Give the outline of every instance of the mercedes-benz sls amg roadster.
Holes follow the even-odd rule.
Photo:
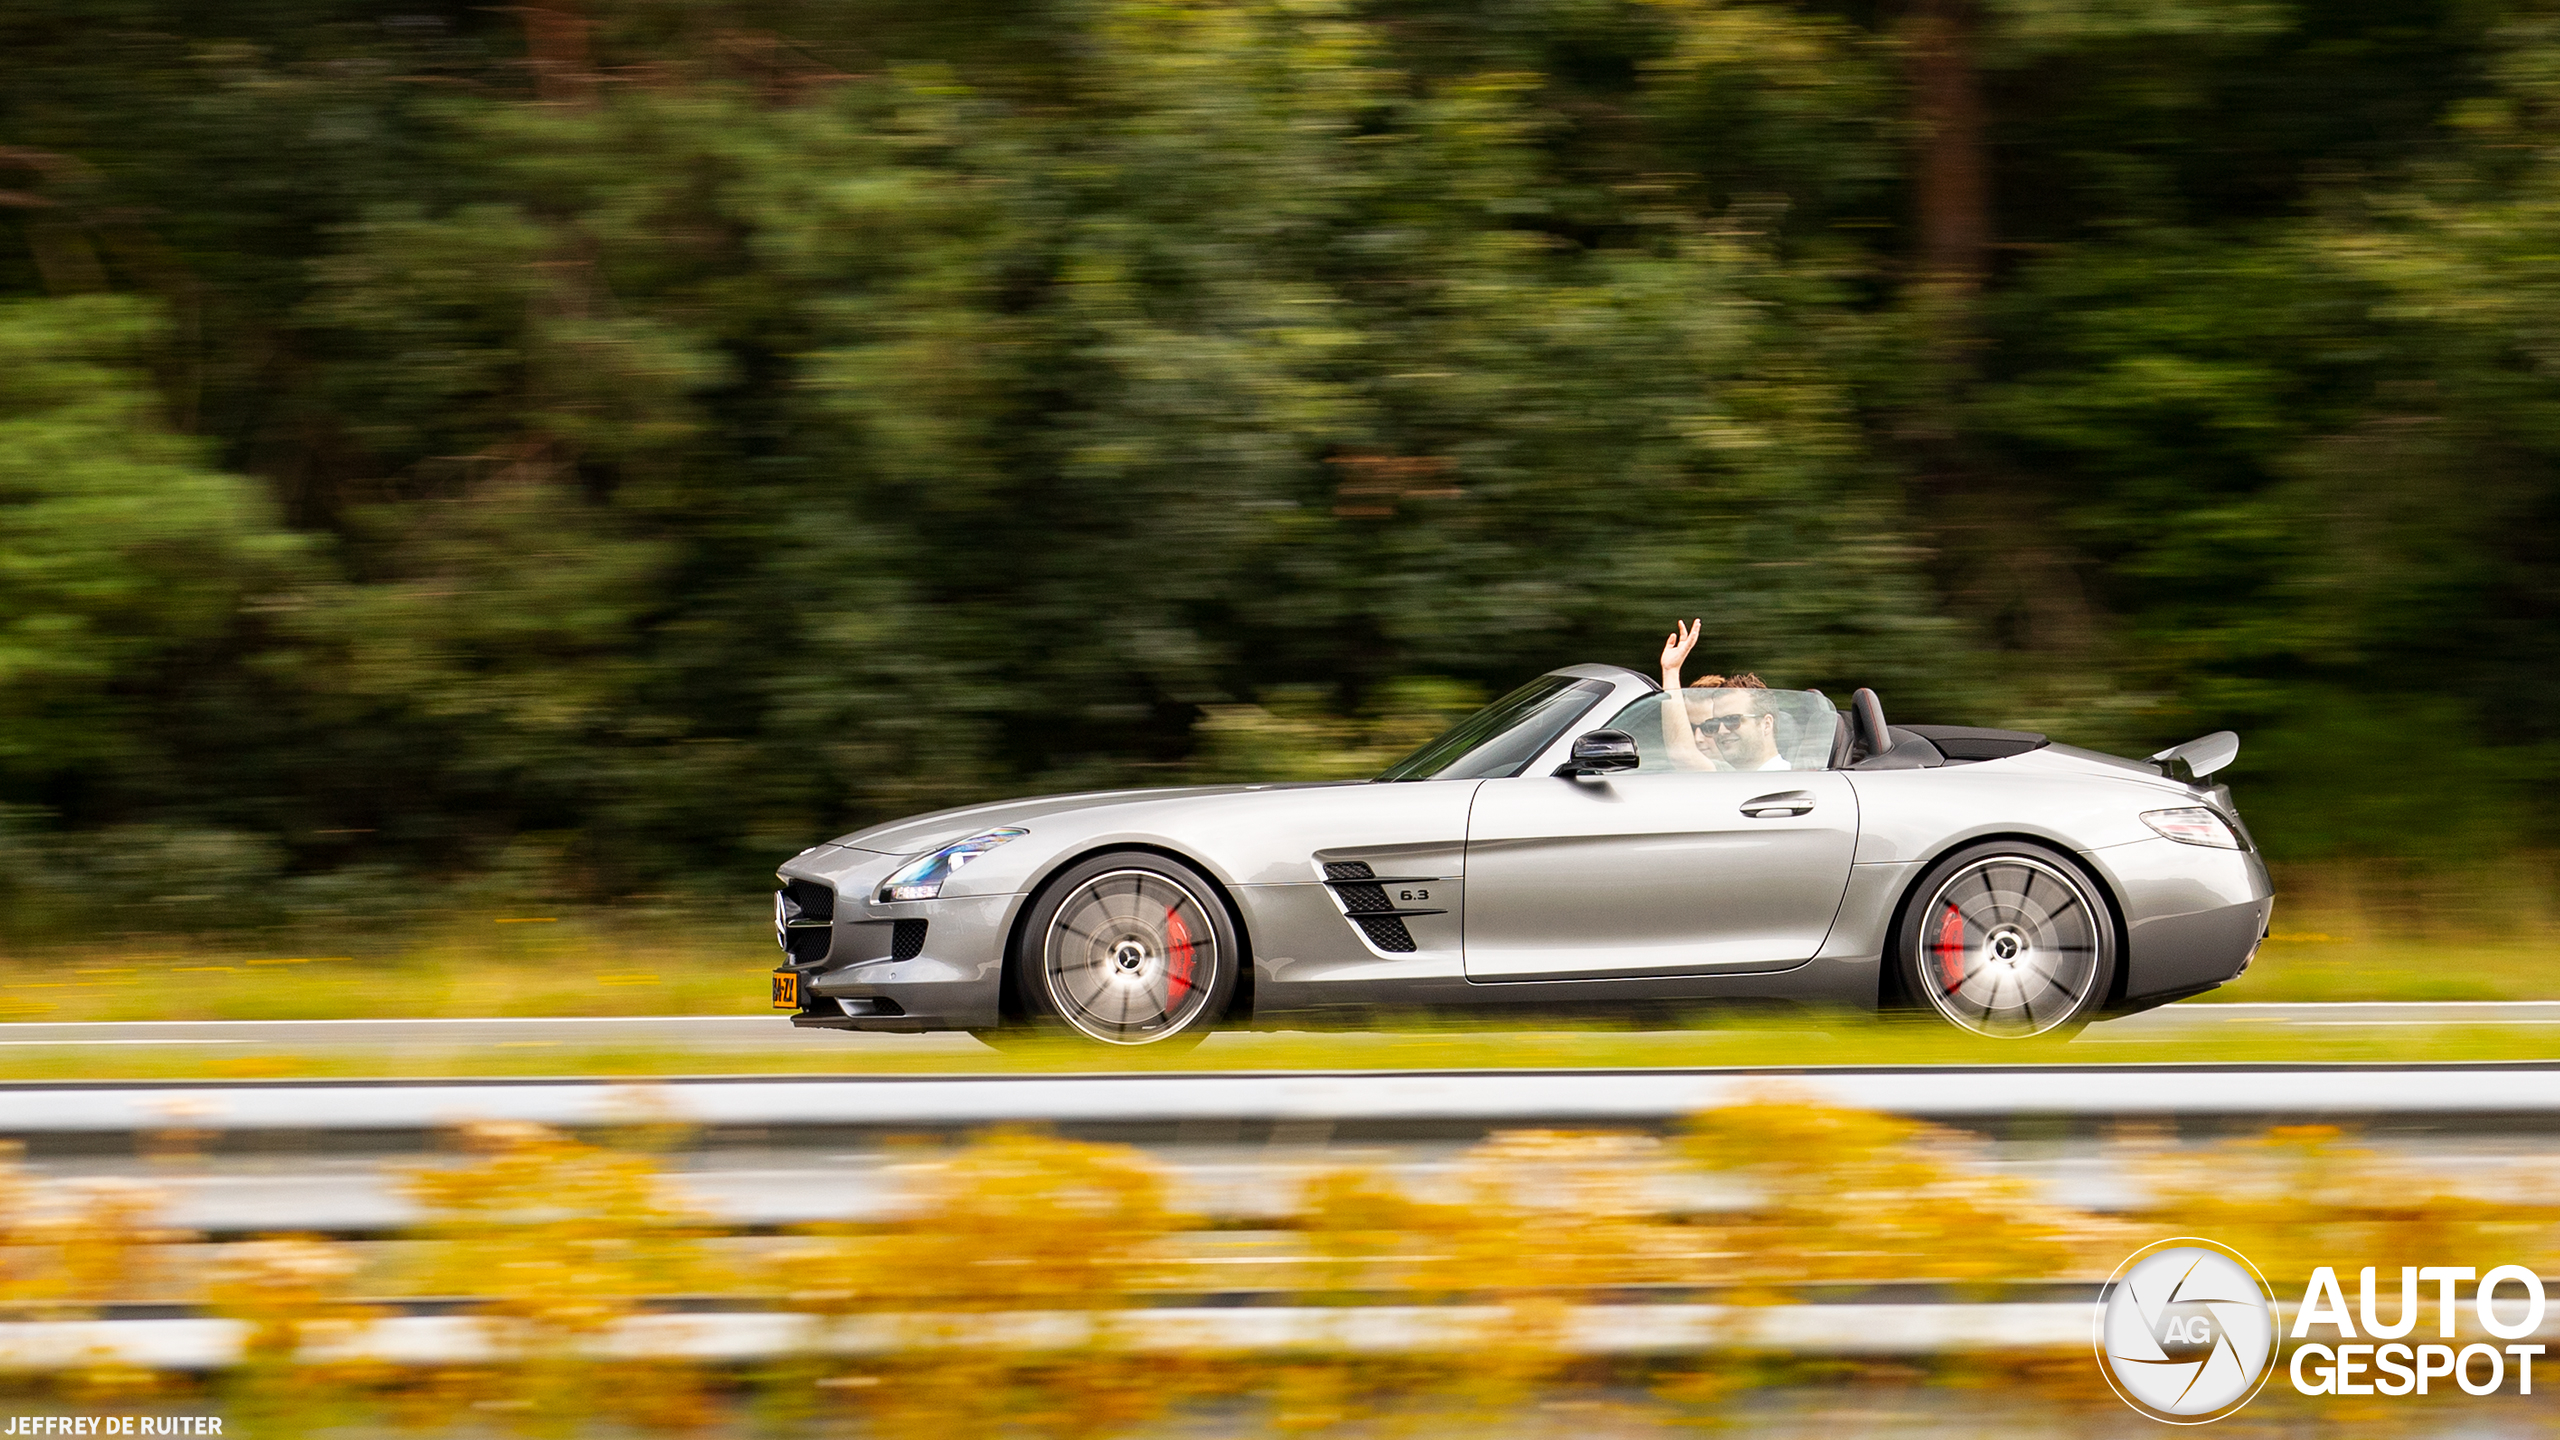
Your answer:
[[[1817,691],[1663,689],[1646,675],[1596,663],[1553,670],[1500,698],[1369,781],[1215,786],[1047,796],[951,810],[858,831],[800,853],[779,869],[773,1001],[797,1026],[879,1031],[967,1030],[995,1043],[1044,1033],[1113,1045],[1184,1044],[1215,1028],[1334,1028],[1382,1013],[1670,1018],[1732,1001],[1916,1010],[1985,1036],[2034,1036],[2218,987],[2247,968],[2267,930],[2272,896],[2266,869],[2217,772],[2237,754],[2238,737],[2221,731],[2139,762],[2070,747],[2024,731],[1889,723],[1874,692],[1860,689],[1844,713]]]

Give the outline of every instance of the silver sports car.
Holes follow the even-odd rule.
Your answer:
[[[1185,1043],[1216,1027],[1315,1028],[1383,1009],[1563,1016],[1669,1014],[1731,1000],[1921,1009],[1984,1036],[2029,1036],[2205,991],[2245,971],[2267,929],[2272,889],[2227,789],[2207,779],[2237,754],[2237,737],[2221,731],[2139,762],[2050,743],[2032,732],[1888,723],[1875,693],[1860,689],[1845,714],[1815,691],[1680,690],[1612,665],[1553,670],[1495,701],[1370,781],[1179,788],[1050,796],[951,810],[863,830],[802,852],[779,870],[774,1004],[800,1026],[889,1031],[964,1029],[996,1043],[1042,1031],[1116,1045]]]

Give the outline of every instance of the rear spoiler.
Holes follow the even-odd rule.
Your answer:
[[[2240,742],[2236,733],[2227,730],[2214,732],[2152,755],[2149,759],[2166,777],[2190,783],[2200,781],[2230,764],[2237,757]]]

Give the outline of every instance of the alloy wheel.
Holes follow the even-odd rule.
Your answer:
[[[2012,1038],[2041,1034],[2084,1012],[2105,975],[2104,955],[2110,933],[2084,882],[2056,865],[2022,855],[1994,855],[1963,866],[1937,888],[1919,914],[1918,980],[1931,1005],[1954,1024],[1984,1035]]]
[[[1207,1004],[1225,958],[1220,952],[1217,929],[1198,894],[1169,876],[1152,870],[1124,869],[1084,879],[1063,899],[1049,925],[1042,952],[1042,985],[1059,1018],[1084,1035],[1110,1044],[1145,1044],[1185,1032]]]

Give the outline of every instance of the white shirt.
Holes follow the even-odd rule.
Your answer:
[[[1781,755],[1774,755],[1768,759],[1756,765],[1745,767],[1735,767],[1718,760],[1715,768],[1726,773],[1778,771],[1791,771],[1794,767]]]

